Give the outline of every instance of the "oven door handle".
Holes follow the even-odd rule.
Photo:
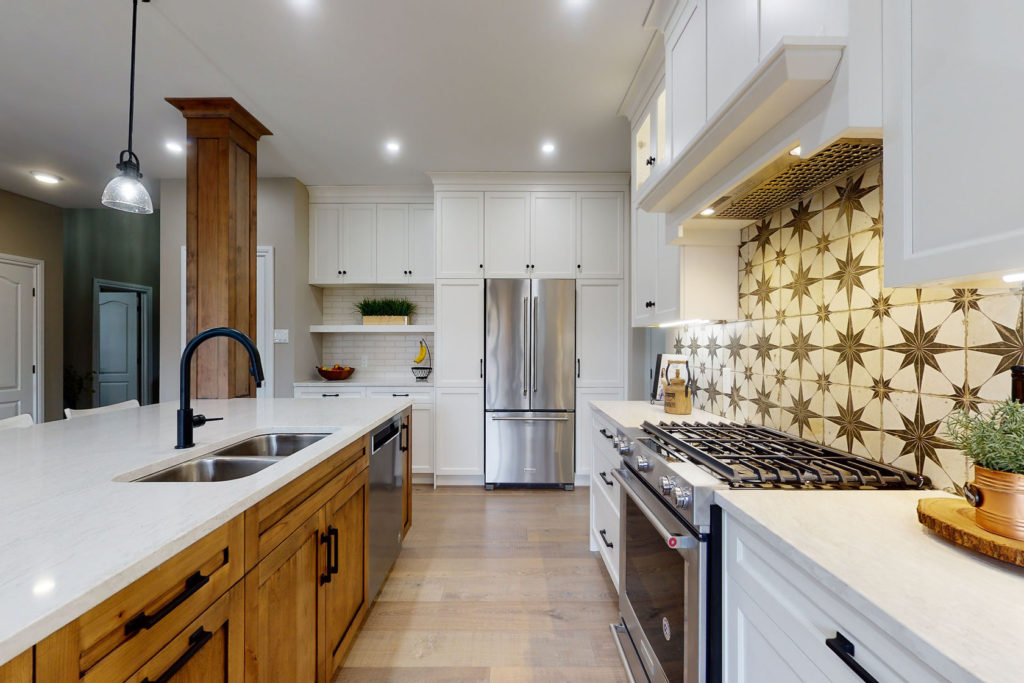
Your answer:
[[[611,470],[612,477],[619,482],[623,490],[641,510],[669,547],[675,550],[691,550],[699,546],[699,540],[685,529],[682,533],[672,533],[659,518],[656,506],[661,507],[663,503],[642,487],[642,483],[636,481],[633,475],[623,468]]]

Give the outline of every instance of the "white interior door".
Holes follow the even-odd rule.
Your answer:
[[[41,421],[42,415],[37,413],[36,384],[33,371],[35,363],[37,324],[33,293],[35,278],[35,266],[0,261],[0,419],[30,412],[36,422]]]
[[[130,400],[139,400],[139,295],[135,292],[100,292],[98,304],[99,318],[99,363],[97,371],[96,407],[105,406]]]
[[[273,247],[261,247],[257,246],[256,277],[257,310],[255,323],[256,331],[256,343],[264,370],[265,378],[262,386],[257,388],[257,398],[274,397],[273,381],[274,377],[274,343],[273,339],[274,319],[274,258]]]

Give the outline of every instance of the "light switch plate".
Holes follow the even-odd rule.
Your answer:
[[[273,340],[275,344],[285,344],[289,343],[289,329],[274,329],[273,335],[274,339]]]

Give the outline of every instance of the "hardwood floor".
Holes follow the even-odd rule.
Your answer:
[[[442,488],[416,487],[413,493],[413,523],[398,560],[335,682],[414,682],[453,681],[501,683],[583,681],[587,683],[624,682],[626,678],[607,624],[618,621],[617,596],[598,555],[588,548],[589,494],[585,487],[572,492],[553,490],[503,490],[487,492],[480,488]]]

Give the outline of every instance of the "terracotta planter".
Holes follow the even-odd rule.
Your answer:
[[[362,325],[408,325],[408,316],[362,316]]]
[[[965,486],[965,497],[976,508],[976,522],[980,527],[999,535],[1024,541],[1024,475],[992,470],[975,466],[975,480]]]

